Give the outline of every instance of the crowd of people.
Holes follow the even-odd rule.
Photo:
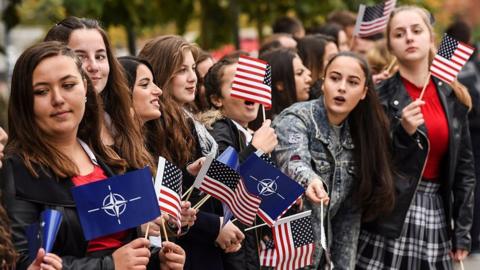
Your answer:
[[[322,269],[333,264],[335,269],[453,269],[453,262],[464,260],[470,252],[480,251],[480,189],[475,184],[480,175],[480,120],[480,66],[474,56],[453,84],[449,84],[429,75],[429,67],[436,50],[432,14],[418,6],[400,6],[390,14],[385,33],[363,38],[353,35],[356,15],[345,10],[330,13],[325,24],[305,30],[300,20],[289,17],[279,18],[272,27],[274,33],[264,41],[257,57],[269,63],[271,70],[272,107],[263,114],[258,103],[230,96],[240,54],[249,54],[239,50],[216,60],[196,45],[177,35],[159,36],[147,42],[137,55],[116,58],[107,34],[98,21],[86,18],[69,17],[52,26],[42,41],[25,50],[14,65],[8,108],[8,135],[0,126],[0,269],[173,269],[269,269],[260,265],[261,242],[272,237],[268,228],[249,229],[235,219],[225,221],[222,202],[212,198],[204,202],[198,210],[193,207],[204,195],[196,188],[181,205],[181,225],[165,214],[142,226],[86,241],[70,189],[148,166],[154,176],[159,155],[182,170],[182,191],[190,190],[208,155],[218,155],[231,146],[237,151],[241,163],[251,154],[260,151],[271,156],[272,163],[305,188],[305,193],[285,215],[311,209],[315,250],[312,264],[304,269]],[[38,220],[45,209],[59,210],[63,217],[52,251],[38,250],[35,258],[29,257],[26,227]],[[446,31],[460,41],[471,43],[468,25],[458,20]],[[158,247],[152,246],[144,235],[159,236],[166,222],[170,240]],[[321,244],[322,229],[327,229],[327,247]],[[425,95],[420,96],[425,84]]]

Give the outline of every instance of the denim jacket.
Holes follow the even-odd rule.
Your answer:
[[[357,243],[360,227],[361,210],[355,206],[352,195],[355,185],[356,168],[353,159],[353,142],[351,138],[347,121],[343,125],[337,150],[333,149],[332,138],[334,132],[329,124],[322,96],[318,99],[295,104],[281,112],[275,119],[273,123],[279,142],[273,153],[273,158],[282,171],[301,184],[306,187],[313,178],[318,178],[323,182],[330,197],[328,211],[324,211],[328,244],[331,254],[331,259],[336,269],[354,269]],[[320,205],[313,204],[308,200],[304,201],[305,208],[312,210],[312,221],[314,230],[315,244],[314,265],[311,269],[317,269],[321,262],[323,251],[320,244],[320,234],[321,226]]]

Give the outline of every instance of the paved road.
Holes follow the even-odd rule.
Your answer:
[[[480,270],[480,254],[477,253],[469,256],[464,263],[464,270]],[[455,265],[455,270],[461,270],[460,265],[458,264]]]

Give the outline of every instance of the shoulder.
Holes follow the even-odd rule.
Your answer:
[[[314,111],[321,107],[323,107],[323,102],[319,99],[308,101],[295,103],[289,107],[285,109],[275,118],[274,122],[278,122],[284,119],[284,118],[293,117],[297,117],[301,119],[307,118],[311,116]]]
[[[31,201],[54,205],[75,205],[69,191],[72,185],[68,178],[59,178],[51,173],[48,168],[43,168],[37,164],[32,164],[39,177],[34,176],[27,168],[22,158],[18,155],[8,155],[5,160],[4,166],[0,171],[0,179],[2,179],[2,188],[7,192],[11,192],[18,198]]]
[[[398,90],[401,85],[400,75],[398,72],[391,77],[383,81],[379,84],[376,87],[377,93],[379,97],[380,101],[384,101],[390,99]]]

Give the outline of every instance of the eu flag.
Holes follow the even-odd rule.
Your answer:
[[[129,172],[123,175],[113,177],[103,180],[72,188],[72,192],[77,208],[85,238],[89,240],[135,227],[152,220],[160,216],[160,212],[150,170],[147,166],[146,168],[141,169]]]
[[[304,188],[299,184],[284,174],[279,170],[266,162],[255,154],[251,154],[244,163],[241,164],[240,169],[240,173],[249,192],[261,198],[261,202],[258,214],[266,223],[272,226],[277,219],[283,215],[304,192]]]

